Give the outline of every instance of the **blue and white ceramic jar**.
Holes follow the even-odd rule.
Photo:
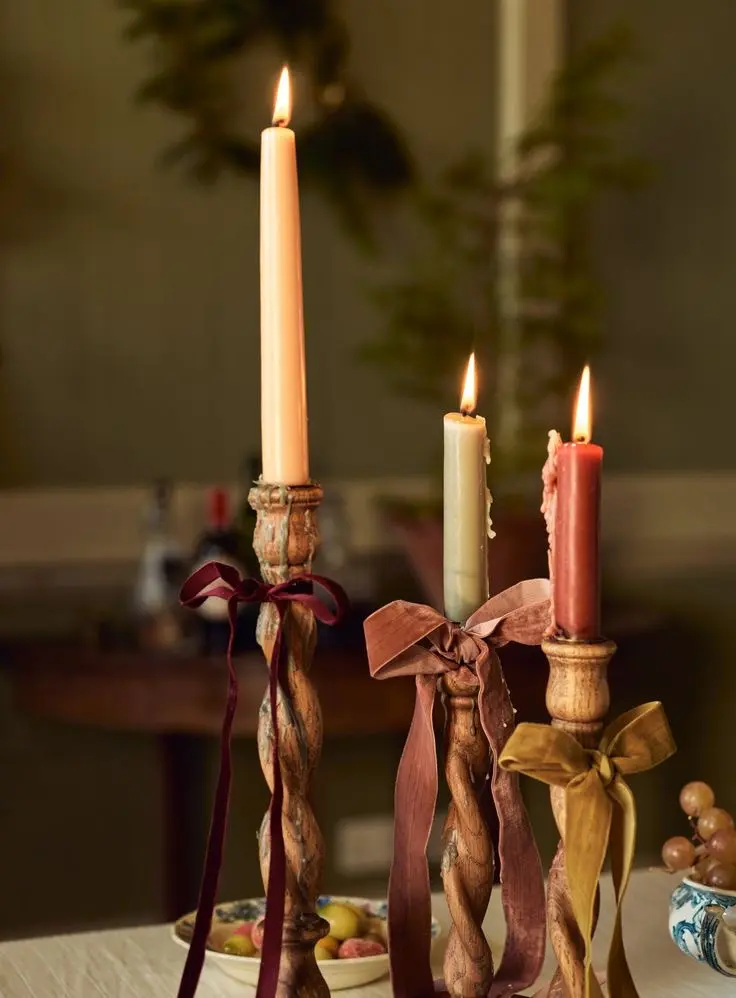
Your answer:
[[[736,891],[717,890],[685,878],[673,891],[670,902],[669,923],[670,932],[675,943],[685,954],[708,965],[725,976],[736,977]]]

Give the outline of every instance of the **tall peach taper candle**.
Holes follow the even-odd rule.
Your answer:
[[[260,222],[261,370],[261,405],[263,478],[266,483],[301,485],[309,483],[305,357],[304,346],[300,222],[295,134],[288,126],[291,114],[290,78],[286,66],[280,77],[275,103],[272,126],[262,132],[261,142]]]
[[[443,577],[445,614],[451,620],[462,623],[489,598],[487,543],[488,537],[493,535],[490,530],[490,496],[486,480],[486,465],[491,460],[485,418],[475,415],[476,394],[475,358],[471,355],[468,365],[459,413],[450,413],[444,416],[444,534]]]

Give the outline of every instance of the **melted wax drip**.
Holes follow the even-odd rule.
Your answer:
[[[556,508],[557,502],[557,453],[562,444],[562,439],[557,430],[550,430],[548,436],[547,459],[542,470],[543,492],[541,510],[545,520],[548,539],[548,570],[550,582],[550,624],[545,633],[546,638],[553,635],[556,631],[553,576]]]
[[[486,484],[485,490],[486,508],[486,525],[488,539],[496,538],[496,534],[493,528],[491,514],[491,507],[493,502],[493,498],[489,488]],[[484,443],[484,451],[483,455],[487,466],[491,463],[490,441],[486,436]]]

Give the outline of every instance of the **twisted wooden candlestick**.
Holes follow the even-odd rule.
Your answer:
[[[491,894],[494,866],[493,845],[487,819],[486,795],[489,766],[489,747],[480,723],[477,701],[479,688],[478,678],[465,667],[443,677],[441,683],[446,714],[445,771],[451,799],[443,831],[442,878],[452,923],[449,933],[443,968],[446,989],[453,998],[485,998],[493,979],[493,960],[482,926]]]
[[[552,639],[543,641],[542,648],[549,662],[550,672],[546,695],[546,704],[553,726],[561,728],[578,740],[585,748],[597,748],[610,703],[607,669],[616,647],[612,641],[580,642]],[[559,965],[549,988],[548,998],[583,998],[585,993],[584,944],[574,918],[565,867],[564,830],[565,818],[565,792],[563,788],[552,787],[550,792],[552,808],[556,823],[562,837],[549,874],[548,887],[548,928],[550,940]]]
[[[324,862],[324,842],[309,801],[311,780],[321,752],[323,733],[321,708],[308,674],[316,642],[316,623],[312,612],[299,603],[292,603],[287,610],[282,632],[287,654],[284,683],[278,695],[279,755],[284,790],[283,825],[287,869],[283,945],[277,998],[328,998],[329,991],[317,966],[313,947],[329,930],[328,923],[316,915],[315,908]],[[311,562],[320,541],[316,513],[323,494],[319,485],[291,487],[258,483],[250,492],[249,503],[258,514],[253,543],[264,581],[274,585],[311,570]],[[269,788],[273,791],[273,735],[268,691],[260,708],[257,740],[261,766]],[[275,605],[266,603],[260,609],[257,637],[268,662],[271,658],[278,622]],[[263,882],[267,885],[271,846],[267,811],[259,831],[259,852]]]

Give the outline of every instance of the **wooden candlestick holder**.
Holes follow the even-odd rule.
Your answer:
[[[316,692],[308,676],[316,641],[316,623],[312,612],[299,602],[288,605],[281,635],[287,653],[282,687],[278,694],[279,755],[283,784],[283,827],[286,861],[285,918],[277,998],[329,998],[329,991],[318,968],[313,950],[317,941],[328,933],[328,923],[317,915],[315,909],[324,863],[324,842],[309,801],[311,781],[320,756],[323,737],[322,715]],[[319,485],[293,487],[258,483],[250,490],[249,501],[257,516],[253,545],[264,581],[271,584],[282,583],[309,570],[320,540],[316,512],[324,493]],[[261,766],[269,788],[273,791],[273,735],[268,690],[259,711],[257,742]],[[268,662],[271,658],[278,624],[277,608],[270,603],[261,605],[256,637]],[[259,831],[259,852],[263,883],[267,886],[271,846],[267,811]]]
[[[444,828],[441,873],[451,921],[443,967],[445,986],[451,998],[486,998],[493,979],[493,959],[482,926],[491,895],[494,867],[494,850],[488,822],[487,777],[489,770],[489,747],[478,716],[479,683],[476,675],[465,668],[442,677],[441,686],[446,718],[445,743],[445,772],[451,799]]]
[[[571,735],[585,748],[597,748],[610,704],[607,668],[617,646],[611,641],[579,642],[552,638],[541,643],[551,670],[546,693],[546,704],[553,726],[561,728]],[[550,941],[556,956],[558,966],[549,988],[548,998],[585,998],[584,944],[573,914],[565,866],[564,826],[565,822],[565,788],[552,787],[550,792],[552,809],[561,838],[549,875],[547,916]]]

